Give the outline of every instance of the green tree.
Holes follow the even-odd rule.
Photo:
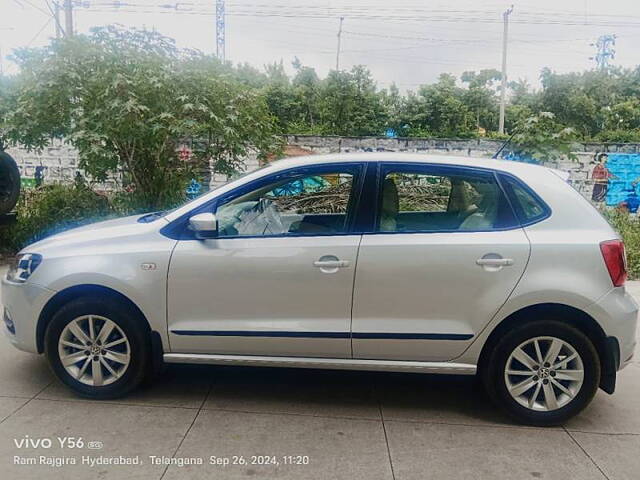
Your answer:
[[[7,115],[6,138],[36,150],[47,145],[51,137],[64,138],[78,149],[81,167],[93,178],[101,180],[119,172],[143,208],[161,208],[182,201],[185,184],[192,176],[192,166],[212,160],[218,172],[230,173],[238,169],[241,159],[250,151],[266,153],[277,147],[274,124],[263,97],[222,72],[227,68],[214,59],[195,52],[178,50],[172,40],[153,32],[111,27],[93,29],[91,34],[55,41],[45,48],[21,50],[15,55],[21,71],[15,109]],[[189,163],[180,158],[178,150],[184,139],[196,139],[193,160]]]
[[[405,99],[401,94],[396,84],[392,83],[388,89],[385,89],[380,92],[381,100],[387,119],[387,127],[391,128],[402,136],[406,135],[407,126],[404,122],[403,114],[405,107]]]
[[[576,159],[572,152],[576,138],[575,132],[572,128],[560,126],[555,120],[555,115],[550,112],[541,112],[520,121],[509,145],[509,150],[515,159],[524,161],[539,162],[555,161],[563,158]]]
[[[317,129],[320,118],[320,108],[319,104],[320,92],[320,80],[314,68],[302,65],[296,57],[293,66],[297,70],[292,82],[293,92],[297,109],[297,117],[292,127],[303,130],[306,133],[314,133]]]
[[[605,125],[606,129],[611,129],[634,130],[640,128],[640,99],[634,97],[616,104],[609,108],[606,108],[604,113],[605,117]]]
[[[385,111],[371,74],[364,66],[355,66],[349,71],[331,71],[322,84],[320,95],[320,112],[325,133],[340,135],[378,135],[383,133],[386,122]]]
[[[0,150],[4,149],[6,138],[7,120],[9,113],[16,109],[16,95],[17,83],[16,79],[2,75],[0,75]]]
[[[410,92],[407,97],[405,114],[406,122],[409,126],[409,134],[444,136],[467,136],[474,135],[474,116],[471,110],[464,101],[464,90],[456,85],[456,78],[449,74],[441,74],[437,82],[433,84],[421,86],[416,94]]]
[[[541,72],[541,80],[543,88],[540,94],[539,111],[548,111],[554,113],[558,122],[573,128],[580,134],[587,137],[595,135],[603,129],[605,120],[604,113],[606,108],[610,107],[621,100],[620,77],[626,74],[620,70],[612,70],[608,71],[594,70],[579,73],[557,74],[546,68]]]
[[[469,71],[465,72],[461,75],[461,80],[468,85],[468,89],[463,95],[463,100],[467,107],[475,113],[476,129],[483,128],[486,130],[496,130],[498,121],[498,102],[494,82],[500,80],[501,74],[498,70],[492,69],[486,69],[478,72]]]

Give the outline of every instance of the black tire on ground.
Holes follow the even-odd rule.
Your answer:
[[[484,386],[490,398],[511,416],[522,423],[537,426],[550,426],[562,424],[580,412],[590,403],[598,388],[600,382],[601,368],[598,354],[593,344],[588,337],[579,330],[565,323],[554,320],[543,320],[526,323],[509,331],[496,344],[481,374]],[[520,404],[512,397],[508,391],[505,379],[505,367],[511,353],[526,340],[544,336],[549,336],[558,338],[568,343],[575,349],[582,359],[584,374],[583,383],[575,397],[561,408],[549,411],[535,411]]]
[[[20,176],[18,168],[13,158],[5,152],[0,151],[0,216],[9,213],[16,205],[20,192]]]
[[[150,370],[152,360],[150,334],[146,321],[136,312],[126,305],[113,298],[103,298],[95,296],[88,296],[75,299],[66,304],[57,311],[47,327],[45,335],[45,354],[53,371],[58,378],[78,395],[83,397],[95,399],[112,399],[121,397],[132,391],[142,383]],[[114,322],[125,334],[129,342],[131,355],[130,362],[125,372],[115,382],[101,386],[86,385],[75,378],[63,367],[58,351],[58,344],[60,336],[67,325],[73,320],[86,315],[94,315],[106,318]]]

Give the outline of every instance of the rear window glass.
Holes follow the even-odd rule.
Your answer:
[[[536,196],[527,188],[514,178],[503,175],[502,179],[505,185],[517,215],[520,222],[528,224],[542,219],[546,217],[548,213],[548,207]]]
[[[493,174],[475,171],[452,169],[442,170],[419,167],[415,170],[405,167],[398,170],[389,169],[384,178],[380,193],[380,207],[378,211],[377,230],[383,232],[487,231],[508,228],[519,225]]]

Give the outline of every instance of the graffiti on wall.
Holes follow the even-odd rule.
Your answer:
[[[592,201],[599,203],[604,201],[607,206],[623,206],[635,214],[640,206],[640,154],[610,153],[612,154],[601,153],[596,155],[596,163],[591,172],[591,177],[593,184]]]

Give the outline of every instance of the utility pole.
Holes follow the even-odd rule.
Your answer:
[[[0,43],[0,76],[4,76],[4,60],[3,55],[2,46]],[[15,27],[2,27],[4,28],[0,28],[0,30],[13,31]]]
[[[504,135],[505,108],[507,81],[507,55],[508,33],[508,28],[509,16],[513,11],[513,5],[503,13],[503,39],[502,62],[501,85],[500,107],[499,122],[499,133]]]
[[[225,52],[226,48],[225,41],[225,4],[224,0],[216,0],[216,55],[219,60],[224,63],[225,61]]]
[[[56,39],[60,39],[62,35],[62,31],[60,23],[60,7],[58,2],[57,0],[53,2],[54,10],[53,15],[54,13],[55,29]]]
[[[73,36],[73,5],[72,0],[64,0],[65,24],[65,36],[69,37]]]
[[[338,29],[337,40],[338,38],[337,43],[336,64],[336,71],[339,71],[339,66],[341,47],[341,40],[342,28],[344,17],[340,17],[339,30]]]

